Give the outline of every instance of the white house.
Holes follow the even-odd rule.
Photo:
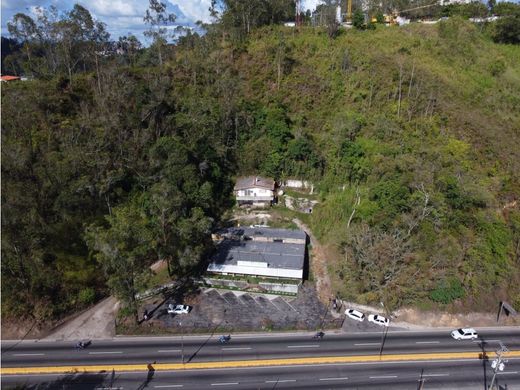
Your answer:
[[[275,181],[271,179],[268,179],[256,176],[250,176],[246,177],[242,177],[237,179],[234,189],[236,200],[239,205],[247,204],[251,204],[254,206],[261,206],[269,205],[275,200]]]

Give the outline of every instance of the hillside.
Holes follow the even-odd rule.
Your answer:
[[[454,18],[434,26],[414,24],[403,28],[378,26],[374,31],[342,31],[332,40],[324,30],[305,27],[300,30],[271,25],[254,30],[246,39],[235,40],[217,27],[202,38],[191,34],[172,49],[164,66],[153,61],[155,48],[145,49],[129,61],[107,59],[98,67],[88,63],[69,79],[65,73],[24,83],[4,85],[2,89],[2,315],[13,316],[28,314],[40,322],[87,306],[109,291],[126,298],[149,282],[148,266],[158,259],[167,259],[172,278],[195,272],[210,249],[209,231],[219,225],[222,214],[231,207],[232,180],[237,174],[260,173],[280,180],[291,176],[315,181],[321,202],[308,221],[315,235],[328,247],[330,272],[334,288],[342,297],[364,303],[384,302],[390,308],[408,305],[469,310],[484,309],[495,310],[498,299],[508,299],[520,309],[520,94],[520,46],[496,44],[475,25]],[[136,303],[129,299],[127,306],[134,311]]]
[[[337,253],[330,266],[336,289],[349,298],[363,302],[387,301],[393,307],[413,303],[429,307],[433,303],[448,303],[456,300],[466,308],[493,308],[499,299],[513,299],[519,305],[519,210],[518,205],[520,161],[520,47],[493,43],[473,25],[455,19],[437,26],[411,25],[405,28],[379,28],[375,31],[346,31],[332,41],[324,32],[308,29],[296,34],[293,30],[267,28],[257,33],[236,61],[236,69],[243,86],[242,93],[246,100],[285,113],[291,135],[286,147],[276,144],[277,134],[266,133],[244,140],[241,167],[256,168],[272,175],[306,177],[318,181],[323,202],[311,217],[312,229]],[[269,158],[261,162],[258,152]],[[356,208],[350,227],[347,222]],[[281,61],[282,75],[278,73]]]

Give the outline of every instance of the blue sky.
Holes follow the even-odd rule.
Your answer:
[[[73,7],[74,3],[78,3],[87,8],[96,19],[106,23],[112,39],[117,40],[118,37],[131,33],[135,35],[145,43],[145,39],[142,34],[145,29],[142,19],[148,4],[148,0],[81,0],[77,1],[57,0],[1,0],[1,21],[2,35],[8,35],[6,27],[7,23],[15,13],[22,12],[33,16],[36,7],[47,7],[54,4],[61,11],[69,10]],[[168,12],[173,13],[177,16],[176,25],[193,26],[199,20],[207,23],[211,22],[209,11],[211,0],[161,0],[167,4]],[[319,0],[304,0],[304,9],[314,9]]]

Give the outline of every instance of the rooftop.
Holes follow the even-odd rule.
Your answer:
[[[257,176],[249,176],[247,177],[243,177],[237,178],[235,186],[235,191],[245,189],[251,188],[255,187],[268,189],[273,191],[275,186],[275,181],[271,179],[264,178]]]
[[[299,244],[272,242],[267,242],[228,240],[224,240],[218,247],[218,252],[212,259],[213,263],[219,265],[225,264],[228,265],[238,265],[239,261],[262,263],[267,263],[267,268],[290,269],[295,269],[299,270],[303,269],[304,264],[305,248],[305,244]]]

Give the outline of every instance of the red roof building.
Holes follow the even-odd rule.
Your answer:
[[[0,81],[4,82],[11,81],[19,80],[22,79],[18,76],[17,76],[4,75],[0,76]]]

